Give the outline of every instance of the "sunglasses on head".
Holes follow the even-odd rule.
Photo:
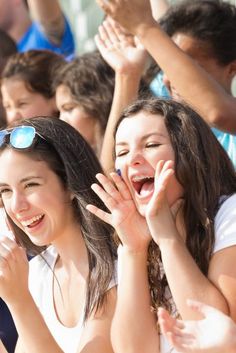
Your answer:
[[[9,144],[16,149],[26,149],[32,146],[35,141],[35,139],[36,135],[41,136],[39,137],[44,138],[39,134],[37,133],[35,128],[32,126],[20,126],[14,128],[3,130],[0,131],[0,147],[5,143]],[[9,140],[6,139],[9,138]]]

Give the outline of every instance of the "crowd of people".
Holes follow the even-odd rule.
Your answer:
[[[0,0],[0,125],[0,197],[1,201],[0,228],[0,353],[7,353],[201,353],[236,353],[236,272],[234,264],[236,257],[236,99],[232,93],[232,83],[236,73],[236,6],[222,0],[183,0],[171,5],[166,0],[95,0],[105,14],[94,40],[97,49],[82,55],[76,54],[72,31],[58,0]]]

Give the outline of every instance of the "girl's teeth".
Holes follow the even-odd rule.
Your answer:
[[[29,220],[21,222],[24,227],[25,225],[25,227],[30,225],[35,222],[39,220],[44,216],[42,215],[37,215],[39,216],[35,216]]]

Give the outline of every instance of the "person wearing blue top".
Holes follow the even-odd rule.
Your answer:
[[[69,24],[63,13],[58,0],[52,0],[48,1],[44,0],[27,0],[27,4],[25,0],[0,0],[0,28],[7,32],[17,43],[17,47],[19,52],[27,51],[31,49],[47,49],[70,58],[73,57],[75,49],[73,35]]]
[[[163,18],[160,19],[160,24],[167,34],[169,34],[177,45],[207,72],[224,90],[223,95],[234,104],[235,100],[231,95],[231,86],[235,71],[236,63],[235,38],[235,28],[236,10],[234,6],[217,0],[213,1],[200,1],[193,3],[187,0],[178,5],[172,6]],[[208,121],[212,128],[212,130],[218,140],[227,152],[233,163],[236,169],[236,137],[233,125],[229,128],[227,124],[212,122]],[[176,81],[177,75],[171,81],[160,71],[151,83],[150,87],[153,95],[166,98],[168,94],[177,100],[184,99],[190,103],[190,98],[183,94],[179,94]],[[196,98],[200,96],[200,91],[192,103],[199,112],[200,110],[196,102]],[[222,116],[225,114],[230,120],[230,115],[225,107],[224,112],[219,114]],[[226,105],[231,112],[235,111],[234,106]],[[182,77],[181,73],[177,73],[179,77]],[[192,81],[189,91],[191,93]],[[220,25],[221,30],[217,31]],[[210,108],[209,112],[214,110]],[[206,98],[206,95],[201,98]],[[201,93],[203,96],[203,89]],[[201,106],[203,105],[201,100]]]

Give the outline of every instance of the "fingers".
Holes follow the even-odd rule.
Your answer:
[[[134,46],[134,36],[124,31],[119,24],[110,18],[108,18],[100,25],[98,29],[99,33],[99,36],[95,36],[96,44],[101,45],[101,42],[104,47],[108,49],[110,48],[117,47],[119,48],[120,46],[125,47],[128,45],[130,45]]]
[[[181,334],[181,330],[183,330],[185,326],[184,325],[183,321],[178,320],[170,315],[165,309],[161,308],[159,308],[158,311],[158,320],[160,327],[161,331],[165,336],[169,332],[173,333],[175,335],[180,336]]]
[[[107,194],[112,197],[112,199],[116,201],[117,202],[122,201],[122,197],[120,192],[117,189],[113,183],[104,175],[100,173],[96,175],[96,177],[99,182],[102,186],[105,192],[104,194],[104,192],[101,191],[101,195],[104,196],[105,194],[106,193]],[[114,172],[113,174],[115,174]]]
[[[166,204],[167,206],[166,189],[166,188],[172,175],[174,174],[174,170],[172,169],[173,163],[172,161],[164,161],[162,160],[157,163],[154,181],[154,192],[151,200],[149,204],[149,208],[146,213],[150,215],[148,216],[156,216],[156,212],[157,212]]]
[[[14,270],[15,266],[20,262],[23,260],[23,261],[27,261],[27,256],[26,258],[25,250],[17,245],[15,241],[12,240],[7,237],[6,237],[1,240],[0,245],[0,267],[3,271],[3,269]]]
[[[166,161],[160,160],[162,161],[159,161],[156,168],[155,177],[155,186],[157,186],[157,188],[161,189],[165,188],[168,183],[170,176],[174,174],[173,163],[174,162],[170,160]]]
[[[123,201],[125,197],[129,199],[130,197],[128,190],[124,183],[120,177],[114,173],[112,173],[112,177],[115,182],[115,186],[104,174],[99,173],[96,176],[97,179],[102,186],[102,187],[98,184],[93,184],[91,187],[92,189],[102,201],[104,204],[111,212],[117,207],[118,203]],[[101,219],[110,224],[111,224],[111,218],[109,214],[101,210],[94,206],[90,205],[86,207],[90,212],[94,214]]]
[[[219,313],[220,312],[216,309],[201,302],[193,300],[188,299],[187,301],[187,305],[194,311],[203,315],[203,317],[205,317],[209,315],[215,314],[215,315]]]
[[[169,329],[173,327],[175,327],[179,329],[183,329],[185,327],[183,321],[179,320],[178,320],[170,315],[167,310],[166,310],[163,308],[159,308],[158,311],[158,317],[159,323],[165,324],[165,328],[167,328],[168,326]]]
[[[112,22],[108,20],[105,20],[103,23],[103,27],[106,33],[107,38],[109,38],[110,42],[113,44],[115,44],[121,40],[117,34],[118,33],[119,33],[118,25],[115,30],[114,24],[113,26],[114,21]]]
[[[185,331],[185,325],[183,321],[182,320],[178,320],[172,317],[165,309],[159,307],[158,312],[158,319],[161,330],[163,334],[174,348],[178,351],[182,352],[182,353],[186,352],[190,352],[195,342],[195,337],[190,333]]]
[[[127,186],[120,176],[116,173],[112,172],[114,173],[110,173],[110,175],[116,186],[121,196],[124,200],[128,200],[132,199],[130,192]]]
[[[103,221],[111,225],[112,225],[111,219],[111,215],[102,210],[95,206],[90,204],[89,203],[86,207],[87,210],[99,218]]]
[[[175,335],[175,334],[171,332],[167,332],[165,336],[172,346],[179,352],[183,353],[187,353],[194,352],[194,350],[192,349],[194,342],[192,338],[187,338]]]

